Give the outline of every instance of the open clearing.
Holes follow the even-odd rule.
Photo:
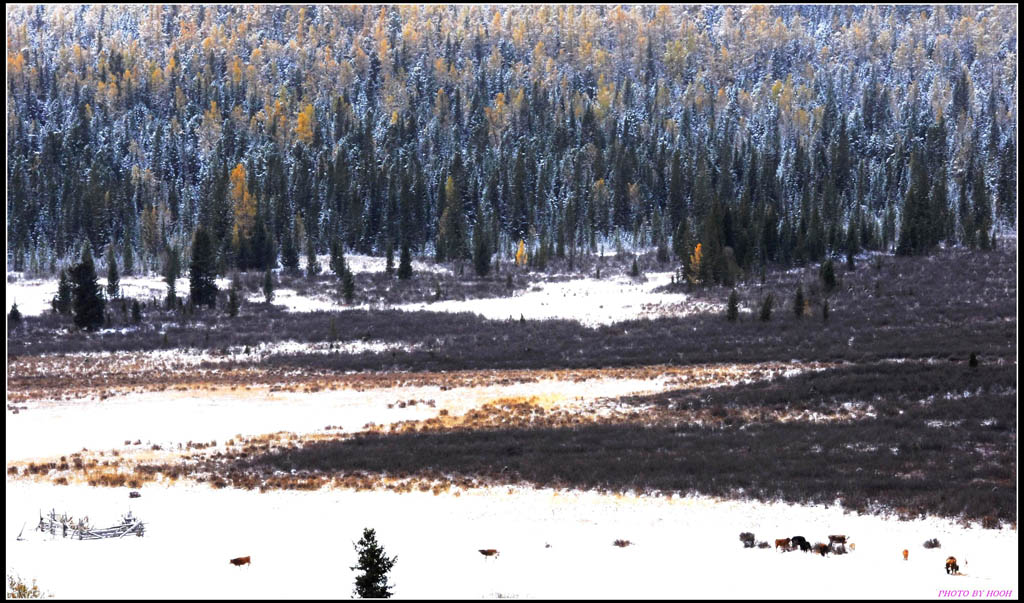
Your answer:
[[[413,300],[403,312],[292,313],[283,307],[247,306],[236,321],[153,309],[141,328],[117,324],[93,336],[65,332],[57,316],[30,317],[17,338],[9,338],[6,438],[7,570],[63,597],[348,597],[352,589],[353,542],[370,526],[388,553],[400,557],[391,577],[399,597],[722,598],[926,598],[950,589],[1017,592],[1016,469],[1016,347],[1012,256],[951,254],[956,260],[880,261],[848,276],[828,324],[782,312],[770,323],[721,320],[722,293],[664,293],[665,276],[537,280],[508,297],[437,301],[421,312]],[[112,541],[68,541],[32,531],[40,512],[52,508],[107,525],[129,509],[148,524],[145,537]],[[739,532],[753,532],[761,542],[803,534],[812,544],[845,533],[857,549],[829,556],[742,547]],[[811,271],[791,270],[774,276],[778,299]],[[406,296],[415,299],[449,272],[427,270]],[[962,576],[946,576],[942,563],[949,554],[960,560]],[[758,284],[742,285],[745,309],[754,305]],[[235,568],[227,560],[251,555],[252,567]],[[315,300],[324,283],[307,288],[299,297]],[[982,366],[968,367],[966,356],[978,349]],[[884,284],[895,273],[904,284],[898,289]],[[479,549],[497,549],[499,557],[484,558]],[[942,548],[922,547],[932,537]]]

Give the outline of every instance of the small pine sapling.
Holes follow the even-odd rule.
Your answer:
[[[133,299],[131,310],[131,318],[133,323],[138,324],[142,321],[141,307],[139,302],[137,299]]]
[[[800,285],[799,283],[795,294],[793,307],[794,313],[797,319],[802,318],[805,308],[804,296],[801,283]]]
[[[346,304],[351,304],[353,301],[355,293],[355,288],[354,279],[351,270],[346,270],[342,278],[342,293],[345,300]]]
[[[770,321],[772,309],[774,302],[773,294],[769,293],[764,299],[761,305],[760,312],[760,320],[765,321]]]
[[[22,321],[22,315],[17,307],[16,301],[12,306],[12,307],[8,315],[8,323],[9,327],[14,328],[18,327]]]
[[[822,313],[823,322],[827,322],[829,318],[829,313],[830,309],[829,307],[829,303],[827,299],[823,300]]]
[[[735,322],[738,317],[738,294],[734,288],[729,295],[727,306],[727,319],[731,322]]]
[[[264,274],[263,285],[262,287],[265,301],[265,303],[270,304],[274,298],[274,287],[272,274],[271,270],[267,269]]]
[[[396,563],[397,556],[389,558],[382,547],[377,543],[374,529],[365,528],[362,537],[354,546],[358,554],[358,565],[350,567],[350,570],[363,572],[356,577],[354,595],[360,598],[389,598],[394,594],[390,591],[394,586],[388,584],[388,574]]]
[[[822,265],[821,270],[821,278],[826,292],[831,292],[836,288],[837,282],[833,263],[831,259],[827,259]]]

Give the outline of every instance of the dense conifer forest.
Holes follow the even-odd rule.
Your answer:
[[[8,269],[53,274],[78,259],[86,242],[96,258],[116,257],[122,273],[188,265],[198,229],[218,271],[278,268],[278,257],[345,250],[378,255],[397,251],[444,260],[482,258],[496,251],[510,259],[523,239],[531,258],[576,258],[610,249],[654,247],[694,280],[728,284],[768,263],[805,264],[869,249],[919,255],[946,243],[985,249],[1016,223],[1017,15],[1016,6],[615,6],[37,6],[7,8]],[[699,242],[698,265],[690,265]]]

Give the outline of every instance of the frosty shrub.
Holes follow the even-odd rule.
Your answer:
[[[7,575],[8,585],[6,595],[6,599],[25,599],[44,598],[49,594],[41,592],[33,578],[31,587],[26,584],[20,577],[16,577],[9,574]]]
[[[926,540],[923,545],[925,549],[941,548],[941,545],[938,539],[932,538],[933,539]]]

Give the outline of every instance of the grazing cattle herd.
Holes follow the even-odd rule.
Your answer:
[[[846,547],[848,543],[851,551],[856,549],[855,543],[849,542],[847,535],[828,535],[828,544],[819,542],[812,546],[804,536],[794,536],[787,538],[780,538],[774,540],[776,550],[780,549],[784,552],[799,550],[806,552],[812,551],[824,557],[829,553],[840,555],[847,553]],[[755,548],[756,536],[751,532],[740,532],[740,539],[745,548]],[[951,556],[946,559],[945,568],[947,574],[960,575],[959,566],[955,557]],[[905,561],[909,559],[909,549],[903,549],[902,554]],[[766,542],[757,543],[758,548],[768,548],[771,546]]]
[[[775,539],[775,549],[781,549],[785,552],[799,549],[804,552],[815,551],[823,556],[830,552],[836,554],[846,554],[845,545],[847,541],[845,535],[829,535],[829,544],[819,543],[812,546],[808,540],[802,536],[794,536],[789,538],[779,539]],[[741,540],[744,538],[741,533]]]

